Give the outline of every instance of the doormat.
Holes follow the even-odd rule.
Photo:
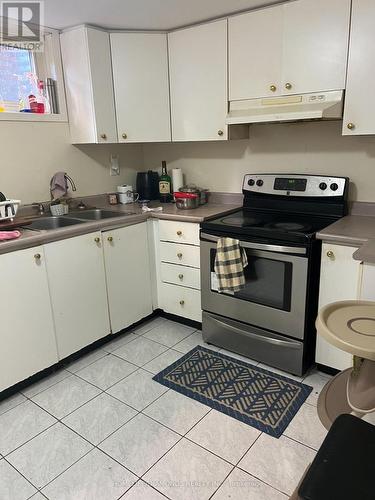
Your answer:
[[[153,377],[153,379],[163,385],[204,404],[272,436],[278,438],[282,434],[311,392],[312,387],[289,378],[211,350],[201,346],[197,346],[181,358]]]

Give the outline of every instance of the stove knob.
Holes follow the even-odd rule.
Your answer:
[[[330,185],[330,189],[333,191],[337,191],[339,186],[338,185],[337,183],[333,183]]]
[[[258,187],[264,186],[262,185],[264,184],[263,180],[259,179],[256,183]]]
[[[321,182],[319,185],[319,188],[322,190],[326,190],[327,188],[327,184],[325,182]]]
[[[254,179],[250,179],[248,182],[249,187],[250,186],[254,186],[255,182]]]

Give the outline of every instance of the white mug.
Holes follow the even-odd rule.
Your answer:
[[[123,204],[133,203],[139,200],[139,194],[131,190],[126,191],[128,192],[118,194],[119,200],[120,203]]]

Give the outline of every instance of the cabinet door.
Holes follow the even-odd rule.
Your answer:
[[[170,74],[172,137],[173,141],[227,140],[228,134],[225,123],[227,107],[227,20],[222,20],[173,32],[168,34]]]
[[[375,31],[374,27],[375,9],[375,4],[373,0],[353,0],[352,9],[351,31],[348,64],[348,69],[343,127],[343,135],[358,135],[375,134],[375,100],[372,96],[373,92],[373,83],[375,79]]]
[[[2,285],[0,292],[1,340],[0,359],[0,392],[9,387],[54,364],[58,361],[57,356],[56,343],[44,256],[42,246],[19,251],[0,256],[0,273]]]
[[[64,358],[110,333],[104,264],[101,242],[101,232],[96,232],[45,245],[45,251],[51,298],[55,324],[59,358]]]
[[[78,27],[63,33],[60,36],[68,108],[71,139],[73,143],[102,143],[117,142],[111,60],[110,51],[109,34],[101,30],[88,27]]]
[[[322,245],[322,257],[320,287],[319,304],[319,308],[333,302],[345,300],[355,300],[359,298],[359,291],[361,279],[361,273],[362,269],[359,261],[355,261],[352,256],[356,249],[352,247],[327,244]],[[340,370],[350,367],[352,363],[352,356],[349,354],[331,345],[318,335],[317,339],[316,362]]]
[[[283,10],[282,5],[243,14],[229,18],[228,24],[229,52],[229,101],[263,97],[280,94],[282,50]],[[277,87],[273,92],[271,86]]]
[[[364,263],[362,266],[363,272],[362,278],[361,293],[361,297],[360,295],[361,300],[367,300],[375,302],[375,264]]]
[[[350,20],[350,0],[300,0],[284,4],[283,54],[282,61],[282,93],[304,93],[345,89],[347,56]]]
[[[111,33],[111,39],[112,59],[117,121],[118,137],[119,142],[154,142],[171,141],[168,69],[167,35],[155,33]]]
[[[115,333],[131,325],[152,313],[152,301],[151,278],[148,245],[147,223],[143,223],[103,233],[103,238],[108,294],[110,317],[112,333]]]

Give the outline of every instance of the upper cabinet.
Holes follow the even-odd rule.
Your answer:
[[[358,135],[375,134],[375,101],[372,96],[373,94],[373,84],[375,77],[375,30],[374,28],[375,4],[373,0],[353,0],[352,9],[351,32],[348,65],[348,70],[346,90],[346,97],[344,114],[343,131],[343,135]]]
[[[297,0],[272,7],[235,16],[229,19],[229,101],[264,97],[345,89],[346,67],[350,19],[350,0]]]
[[[71,138],[73,143],[98,143],[117,142],[117,137],[114,102],[109,34],[99,29],[81,26],[62,33],[61,38],[61,46],[65,80]]]
[[[227,20],[220,20],[210,23],[176,31],[168,34],[171,98],[172,140],[177,141],[228,140],[228,133],[225,121],[227,110]]]
[[[111,43],[113,74],[117,122],[118,142],[162,142],[171,140],[169,95],[168,64],[167,35],[158,33],[112,33],[110,37]]]

